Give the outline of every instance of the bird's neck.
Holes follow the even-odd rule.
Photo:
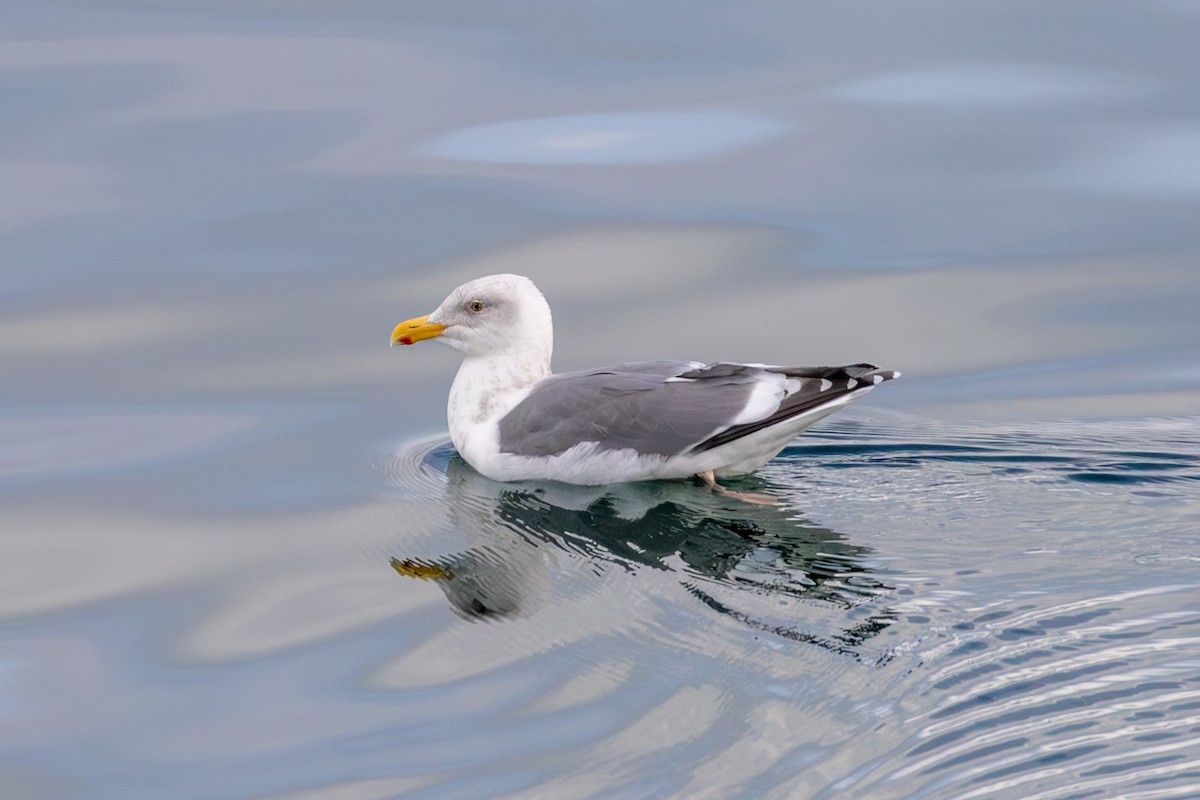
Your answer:
[[[461,451],[470,428],[500,413],[506,413],[518,400],[517,394],[551,374],[549,353],[516,353],[469,356],[463,360],[451,388],[448,403],[448,418],[452,440]]]

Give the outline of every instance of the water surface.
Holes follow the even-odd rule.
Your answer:
[[[225,2],[17,3],[0,36],[0,796],[28,798],[315,798],[642,797],[1186,798],[1200,795],[1200,226],[1200,16],[1194,3],[912,3],[862,14],[843,5],[547,4]],[[432,344],[389,353],[386,338],[395,322],[430,310],[459,282],[501,270],[532,276],[554,306],[560,371],[640,358],[879,364],[905,373],[801,438],[741,488],[778,497],[776,506],[746,506],[682,481],[589,489],[486,481],[452,453],[443,411],[456,357]]]

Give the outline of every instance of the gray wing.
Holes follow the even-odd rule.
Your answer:
[[[702,367],[694,362],[659,361],[624,364],[602,369],[553,376],[537,383],[526,398],[499,421],[500,451],[517,455],[546,456],[559,454],[582,442],[593,442],[603,449],[632,449],[640,453],[670,456],[692,450],[706,450],[813,408],[797,396],[820,398],[819,406],[847,393],[848,369],[861,374],[875,369],[870,366],[801,368],[767,367],[720,363]],[[779,402],[756,420],[732,424],[743,412],[756,386],[765,382],[778,386]]]
[[[679,375],[697,370],[695,362],[640,362],[595,370],[552,376],[536,384],[528,396],[499,421],[500,451],[524,456],[548,456],[563,452],[582,442],[594,442],[603,449],[632,449],[642,454],[675,455],[727,427],[743,408],[753,387],[743,378],[705,380],[680,380]]]

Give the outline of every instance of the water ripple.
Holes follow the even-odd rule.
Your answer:
[[[1090,597],[1038,608],[1027,608],[1028,598],[1012,598],[1012,609],[993,607],[964,625],[953,639],[925,654],[930,668],[915,689],[927,703],[905,719],[906,743],[883,762],[869,788],[912,785],[914,797],[1081,797],[1102,789],[1106,796],[1151,797],[1141,789],[1153,781],[1173,780],[1168,796],[1187,797],[1176,781],[1195,788],[1185,775],[1196,766],[1191,754],[1200,750],[1200,606],[1195,603],[1197,583]],[[1161,611],[1163,602],[1180,604],[1185,610]]]
[[[495,484],[474,473],[437,438],[407,445],[383,468],[392,490],[407,501],[426,500],[439,513],[404,521],[390,557],[398,575],[434,584],[461,621],[493,623],[439,625],[374,670],[367,683],[379,689],[417,691],[423,699],[429,765],[448,746],[512,781],[514,796],[651,795],[960,798],[1189,797],[1200,789],[1200,589],[1187,567],[1198,551],[1200,428],[1185,420],[955,430],[916,421],[882,427],[849,419],[805,437],[740,487],[778,495],[779,507],[732,505],[685,481],[591,488],[541,484]],[[506,763],[513,753],[476,737],[463,742],[451,720],[435,723],[436,709],[468,707],[508,721],[508,730],[544,756],[574,759],[571,777],[519,778]],[[441,786],[470,793],[482,785],[459,781]]]

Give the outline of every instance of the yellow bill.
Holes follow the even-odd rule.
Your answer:
[[[396,326],[392,333],[390,343],[393,346],[397,344],[410,345],[418,341],[438,337],[448,326],[437,323],[429,322],[427,315],[405,321]]]

